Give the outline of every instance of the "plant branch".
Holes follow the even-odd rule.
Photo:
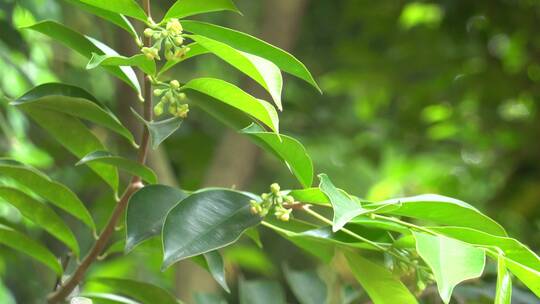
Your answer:
[[[47,298],[48,303],[57,303],[65,299],[75,288],[81,281],[89,267],[95,262],[98,257],[103,251],[114,232],[116,224],[126,208],[131,195],[143,186],[139,176],[133,176],[129,184],[120,198],[105,227],[89,252],[75,270],[72,275],[53,292]],[[144,89],[144,105],[143,115],[146,121],[152,121],[152,93],[150,80],[143,73]],[[145,127],[143,127],[140,146],[138,150],[137,161],[143,165],[146,161],[149,144],[149,130]],[[150,18],[150,0],[142,0],[146,13]],[[145,38],[144,42],[146,46],[150,46],[151,38]]]

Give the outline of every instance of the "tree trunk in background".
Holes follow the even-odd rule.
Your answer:
[[[255,169],[259,152],[258,148],[244,137],[232,131],[227,131],[216,150],[205,179],[204,186],[215,186],[243,188],[247,185]],[[286,50],[290,50],[296,40],[300,22],[308,0],[266,0],[264,6],[264,19],[261,33],[259,37],[270,43]],[[193,303],[192,297],[194,292],[216,292],[218,286],[208,274],[199,267],[188,261],[184,261],[179,264],[181,268],[177,276],[177,291],[180,298],[187,300],[187,303]],[[243,87],[246,91],[256,95],[261,96],[262,91],[255,83],[251,82]]]

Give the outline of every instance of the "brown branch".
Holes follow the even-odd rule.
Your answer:
[[[126,208],[129,199],[133,193],[142,187],[141,178],[138,176],[133,176],[129,184],[119,200],[105,227],[99,236],[94,245],[89,252],[70,277],[70,278],[63,283],[52,293],[47,298],[48,303],[57,303],[65,299],[71,293],[84,277],[85,273],[103,251],[114,232],[116,224],[118,220]],[[144,101],[145,99],[143,114],[145,119],[149,121],[152,120],[152,93],[150,80],[144,77]],[[146,161],[149,144],[149,130],[144,126],[141,138],[141,143],[138,152],[137,161],[143,165]],[[150,0],[142,0],[146,13],[150,18]],[[151,42],[150,38],[145,38],[145,45],[150,46]]]

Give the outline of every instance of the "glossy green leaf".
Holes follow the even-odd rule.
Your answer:
[[[61,83],[47,83],[35,87],[10,104],[24,108],[33,107],[38,107],[59,112],[96,123],[111,130],[124,137],[134,144],[135,142],[134,138],[130,131],[115,117],[113,113],[99,102],[96,98],[86,91],[78,87]]]
[[[485,265],[485,252],[482,248],[477,248],[463,242],[443,236],[438,236],[430,235],[425,233],[413,232],[416,242],[417,252],[431,269],[435,277],[440,296],[445,303],[449,303],[454,287],[463,281],[481,276]]]
[[[152,148],[155,149],[166,139],[176,131],[181,125],[183,121],[180,117],[174,117],[162,120],[149,122],[139,115],[136,111],[132,109],[132,111],[139,120],[145,124],[149,131],[151,144]]]
[[[161,234],[162,227],[166,216],[170,209],[184,199],[187,195],[179,189],[163,185],[148,185],[134,193],[129,200],[126,212],[126,251],[130,251],[137,245],[150,238]]]
[[[299,271],[290,269],[288,266],[284,266],[284,271],[285,277],[293,293],[301,304],[326,304],[327,298],[327,289],[325,283],[319,277],[316,271],[314,270]]]
[[[164,16],[163,21],[166,21],[172,18],[182,18],[203,13],[213,12],[220,11],[231,11],[235,12],[240,13],[237,8],[231,0],[207,0],[203,1],[197,0],[178,0],[172,5]]]
[[[259,126],[255,124],[251,124],[250,126],[240,131],[241,133],[249,136],[253,141],[266,150],[273,154],[285,163],[291,172],[295,175],[298,180],[304,187],[308,187],[312,184],[313,174],[313,165],[310,157],[301,143],[292,137],[284,135],[279,135],[270,132],[266,132]]]
[[[245,92],[236,86],[225,81],[212,78],[198,78],[190,81],[181,88],[184,90],[193,90],[207,95],[228,105],[238,109],[259,120],[277,133],[279,132],[279,121],[277,113],[274,107],[265,101],[256,98]]]
[[[100,66],[134,66],[139,68],[145,73],[151,75],[155,75],[156,71],[156,66],[155,61],[148,59],[144,54],[139,54],[129,57],[122,56],[118,55],[100,55],[92,52],[92,56],[86,67],[88,69],[93,69]]]
[[[61,275],[63,271],[60,264],[54,255],[44,246],[23,234],[6,226],[0,225],[0,243],[11,248],[27,255],[43,264],[57,273],[55,274]]]
[[[249,201],[253,198],[240,192],[224,189],[210,189],[193,193],[169,211],[163,227],[162,238],[164,249],[164,260],[163,267],[167,267],[180,260],[221,248],[236,241],[246,229],[259,223],[260,219],[258,216],[251,214]]]
[[[283,83],[281,72],[277,66],[266,59],[237,50],[224,43],[199,35],[186,35],[190,38],[206,49],[234,67],[254,80],[270,93],[279,110],[282,110],[281,94]]]
[[[18,210],[23,216],[31,221],[38,226],[43,229],[62,242],[77,256],[79,255],[79,247],[76,239],[71,230],[55,212],[49,207],[26,194],[16,189],[4,186],[0,186],[0,197]]]
[[[508,269],[526,286],[538,297],[540,298],[540,272],[523,265],[515,262],[507,258],[505,261]]]
[[[540,257],[525,245],[513,238],[496,236],[480,231],[468,228],[458,227],[426,227],[431,231],[471,244],[491,248],[496,247],[504,253],[505,258],[510,259],[527,267],[528,267],[540,272]]]
[[[346,257],[350,268],[356,279],[367,293],[374,304],[394,304],[398,303],[403,304],[418,303],[416,299],[403,283],[386,268],[358,255],[350,253],[346,253]]]
[[[108,11],[132,17],[141,21],[146,22],[148,18],[147,18],[146,14],[142,8],[138,4],[135,0],[116,0],[112,1],[108,0],[72,0],[102,9]]]
[[[215,250],[200,255],[192,257],[192,260],[200,266],[208,271],[216,281],[226,292],[230,293],[230,290],[226,281],[225,271],[223,259],[219,251]]]
[[[124,16],[120,14],[106,10],[102,9],[98,7],[87,4],[82,1],[78,0],[65,0],[67,2],[93,14],[116,25],[125,30],[133,37],[139,40],[137,32],[129,20]]]
[[[303,63],[287,52],[269,44],[264,41],[247,34],[228,28],[219,26],[204,22],[189,20],[183,20],[182,24],[185,30],[200,35],[225,43],[238,50],[264,58],[272,62],[282,70],[299,78],[307,82],[316,88],[320,93],[320,89],[312,76]]]
[[[207,95],[192,90],[189,95],[188,100],[193,105],[200,108],[213,117],[227,126],[237,131],[249,126],[254,120],[242,111],[236,108],[221,102],[218,100]]]
[[[92,278],[90,282],[106,286],[115,292],[129,297],[143,304],[154,304],[158,303],[163,304],[178,304],[177,299],[171,293],[160,287],[147,283],[128,279],[114,278],[107,278],[102,277],[98,278]]]
[[[186,46],[190,49],[189,50],[182,58],[178,59],[168,60],[163,66],[158,73],[158,77],[164,73],[173,67],[177,64],[190,58],[200,55],[209,53],[209,51],[197,43],[195,42],[194,42],[189,44]]]
[[[40,107],[25,107],[24,110],[31,118],[50,134],[68,150],[76,156],[80,158],[91,152],[98,150],[105,150],[105,148],[93,133],[78,119],[70,116]],[[118,188],[118,173],[116,168],[102,164],[92,164],[88,166],[109,185],[116,192]]]
[[[240,281],[239,292],[240,304],[283,304],[287,303],[285,298],[285,294],[282,288],[277,281],[261,280],[254,280],[248,281],[242,280]]]
[[[296,189],[292,190],[287,194],[294,197],[296,201],[304,203],[319,205],[331,207],[332,206],[327,196],[322,192],[320,188],[311,187],[313,188],[300,189]]]
[[[432,194],[426,194],[417,196],[393,199],[369,205],[373,208],[382,204],[401,204],[400,209],[391,210],[389,214],[404,216],[430,221],[443,225],[467,227],[500,236],[507,236],[503,227],[493,220],[472,206],[462,201],[444,196]]]
[[[90,59],[93,53],[111,55],[118,55],[118,53],[106,45],[90,37],[80,34],[65,26],[54,21],[46,20],[23,28],[34,30],[46,35],[72,49],[82,55]],[[132,68],[127,66],[122,67],[112,66],[105,66],[103,68],[128,84],[140,94],[142,92],[136,75]],[[105,1],[108,3],[116,3],[116,1]],[[93,1],[88,0],[84,2],[89,4]]]
[[[142,303],[138,302],[126,297],[113,294],[109,293],[84,293],[80,295],[93,301],[92,304],[140,304]]]
[[[334,232],[339,230],[347,223],[356,216],[369,212],[369,210],[362,208],[361,204],[345,193],[336,188],[326,174],[319,174],[320,182],[319,188],[328,198],[332,204],[334,213],[332,229]]]
[[[81,159],[76,165],[80,165],[94,163],[100,163],[112,165],[119,169],[126,171],[134,176],[138,176],[149,183],[153,184],[157,183],[157,177],[155,173],[149,168],[147,166],[143,165],[136,161],[113,155],[106,151],[95,151],[89,154],[88,154]]]
[[[507,269],[505,260],[504,256],[499,255],[498,259],[497,268],[497,277],[496,294],[494,304],[511,304],[512,284],[512,280],[510,274]]]
[[[89,227],[95,231],[95,224],[89,212],[81,200],[68,188],[62,184],[52,180],[45,174],[34,168],[16,163],[12,164],[0,161],[0,174],[1,176],[10,178],[47,200],[51,203],[67,212],[73,216],[79,219]]]

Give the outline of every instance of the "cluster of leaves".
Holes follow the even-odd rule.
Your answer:
[[[184,60],[205,54],[213,54],[254,80],[267,91],[277,109],[281,110],[282,71],[302,79],[318,89],[316,82],[303,64],[290,54],[249,35],[224,27],[183,18],[201,13],[226,10],[238,11],[230,0],[178,0],[157,25],[134,0],[101,1],[73,0],[72,3],[126,30],[138,46],[142,40],[126,16],[142,22],[153,31],[164,24],[172,24],[164,30],[174,29],[176,35],[192,42],[176,57],[171,47],[165,49],[165,64],[159,66],[159,48],[142,47],[141,53],[130,57],[122,56],[101,42],[54,21],[42,21],[26,27],[53,38],[89,59],[88,68],[102,67],[132,87],[143,100],[143,93],[134,68],[140,69],[160,91],[166,86],[177,94],[185,94],[189,104],[208,113],[247,137],[283,162],[300,183],[301,189],[282,190],[277,184],[271,185],[270,194],[259,195],[230,189],[208,188],[189,193],[180,189],[159,184],[155,173],[141,162],[112,154],[82,121],[99,125],[125,138],[136,149],[140,149],[131,133],[114,114],[84,89],[61,83],[50,83],[37,86],[10,103],[20,109],[80,160],[77,165],[87,165],[117,194],[119,190],[119,169],[141,178],[146,184],[129,197],[125,220],[126,243],[121,245],[127,253],[149,238],[160,238],[163,248],[163,270],[183,259],[191,259],[209,271],[220,285],[228,291],[220,249],[233,243],[245,234],[257,240],[259,225],[270,228],[303,250],[328,264],[337,254],[345,256],[351,272],[374,303],[415,303],[427,285],[435,282],[442,300],[447,304],[457,283],[482,276],[488,256],[497,263],[498,275],[495,302],[510,303],[512,274],[540,297],[540,258],[523,244],[509,237],[500,225],[467,203],[439,195],[422,195],[371,203],[337,188],[326,174],[319,174],[319,187],[312,187],[314,171],[311,159],[300,142],[279,132],[278,112],[272,104],[249,94],[233,84],[217,78],[196,78],[184,83],[164,78],[165,72]],[[96,226],[84,203],[71,190],[30,166],[10,160],[0,162],[1,175],[13,181],[9,186],[0,186],[0,197],[20,211],[22,215],[63,243],[69,252],[77,258],[80,254],[79,245],[71,229],[46,202],[50,203],[75,217],[96,233]],[[140,303],[178,303],[176,298],[161,288],[124,278],[101,278],[90,279],[84,284],[100,284],[108,287],[112,293],[90,293],[83,291],[76,297],[121,302],[131,299]],[[1,243],[20,251],[49,267],[57,276],[68,275],[48,248],[10,227],[0,226]],[[180,127],[185,116],[174,110],[170,118],[153,121],[135,114],[148,130],[152,147],[156,147]],[[324,303],[326,299],[311,297],[317,293],[293,287],[305,274],[288,271],[288,277],[299,301],[303,303]],[[241,285],[241,294],[254,304],[252,293],[261,290],[249,282]],[[399,278],[414,276],[413,287],[404,284]],[[265,216],[272,207],[277,218]],[[402,217],[416,219],[420,224],[404,221]],[[176,23],[188,34],[181,35]],[[66,288],[61,281],[57,289]],[[179,48],[183,41],[173,45]]]

